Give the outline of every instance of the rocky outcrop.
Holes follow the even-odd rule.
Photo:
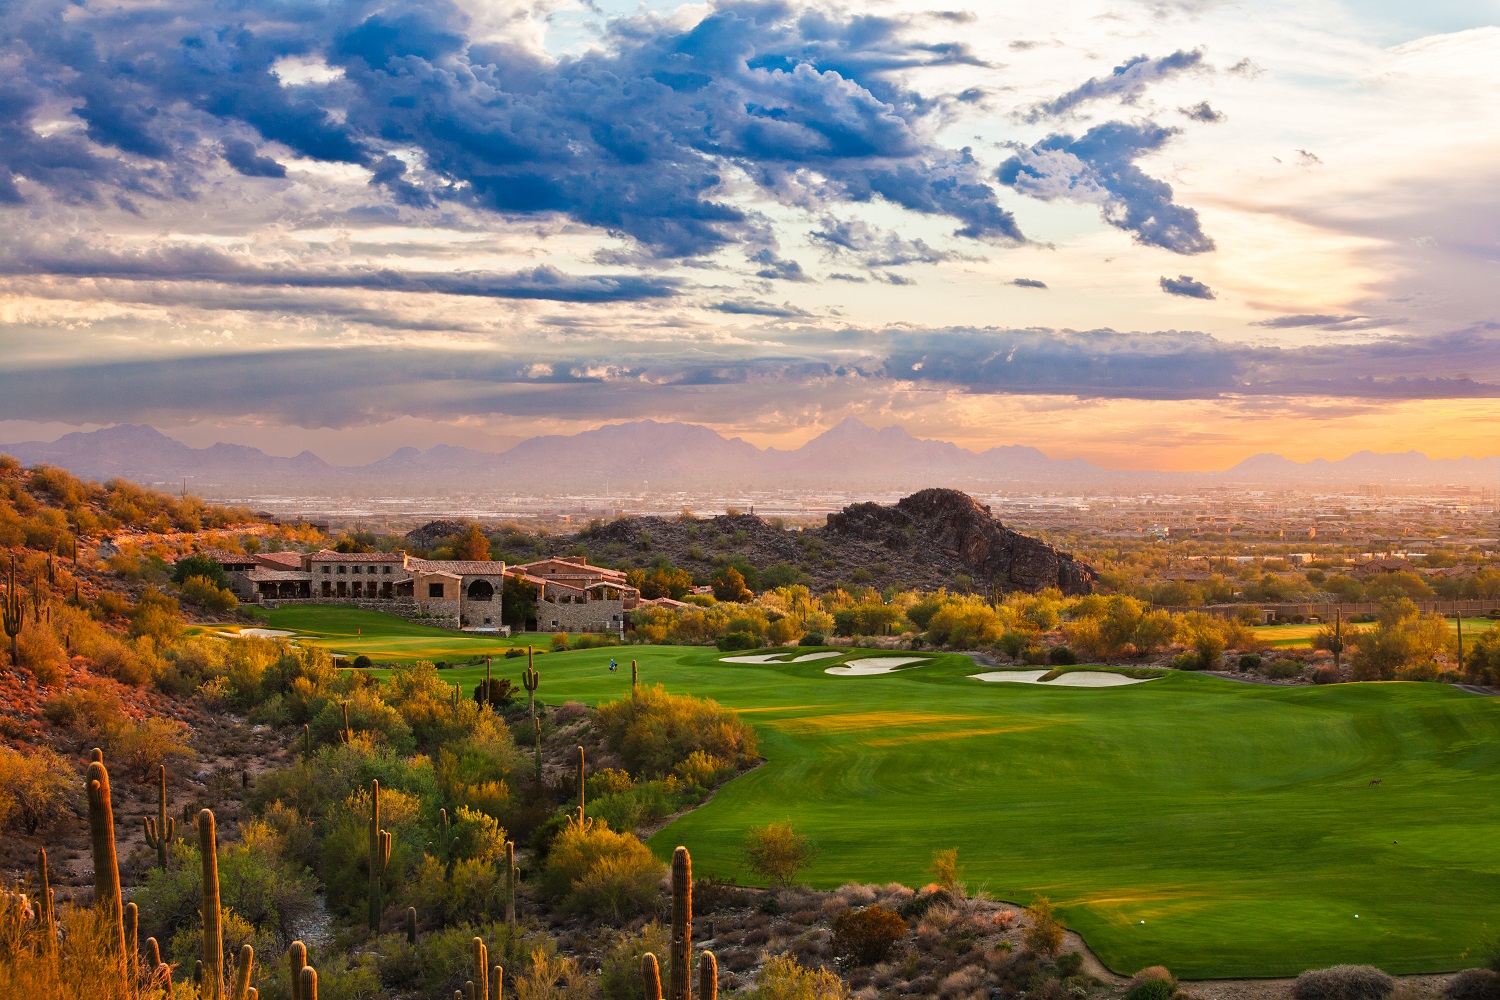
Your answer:
[[[464,534],[469,528],[469,522],[443,519],[429,522],[406,533],[405,537],[413,548],[423,551],[431,550],[450,538]]]
[[[961,491],[934,488],[920,491],[889,506],[872,503],[854,504],[828,517],[825,531],[830,540],[844,538],[878,543],[893,552],[921,549],[931,550],[966,566],[977,583],[997,585],[1004,589],[1034,591],[1054,586],[1068,596],[1092,593],[1096,576],[1091,568],[1042,541],[1004,526],[989,508]]]

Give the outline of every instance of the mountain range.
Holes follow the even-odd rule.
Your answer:
[[[1337,461],[1296,462],[1275,454],[1256,455],[1225,471],[1194,473],[1108,470],[1081,459],[1052,459],[1033,447],[1003,446],[976,452],[945,441],[917,438],[898,426],[877,429],[851,417],[795,450],[761,449],[739,438],[726,438],[703,425],[649,420],[608,425],[574,435],[529,438],[498,454],[442,444],[426,449],[403,447],[377,462],[355,466],[336,466],[307,450],[293,457],[272,456],[254,447],[221,443],[196,449],[145,425],[121,425],[67,434],[51,442],[23,442],[0,447],[25,464],[50,463],[92,480],[120,477],[146,483],[188,483],[195,491],[256,496],[297,494],[330,496],[377,489],[382,495],[439,496],[453,492],[494,491],[518,496],[565,492],[601,497],[713,487],[718,494],[742,490],[907,490],[936,484],[998,492],[1029,488],[1089,491],[1112,488],[1225,485],[1294,486],[1377,484],[1394,487],[1425,485],[1493,486],[1500,477],[1500,458],[1432,459],[1418,452],[1385,454],[1363,451]]]

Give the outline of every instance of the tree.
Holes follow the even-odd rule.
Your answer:
[[[1354,680],[1389,680],[1394,678],[1398,669],[1404,666],[1433,661],[1448,648],[1449,634],[1446,621],[1438,615],[1421,613],[1409,598],[1390,598],[1383,602],[1375,625],[1361,632],[1357,638],[1345,636],[1355,647],[1351,662]]]
[[[201,554],[195,554],[178,560],[172,567],[171,581],[180,585],[194,577],[207,578],[218,588],[227,589],[231,586],[227,573],[215,558]]]
[[[799,873],[811,863],[815,852],[808,838],[797,831],[790,822],[774,822],[761,826],[751,827],[747,834],[744,849],[747,866],[756,874],[777,886],[791,886]]]
[[[490,542],[481,530],[478,524],[471,524],[465,533],[459,536],[454,546],[455,559],[470,561],[488,561],[491,557]]]
[[[1024,937],[1026,946],[1034,953],[1043,958],[1050,958],[1056,955],[1064,940],[1065,930],[1055,917],[1054,908],[1048,897],[1037,896],[1028,911],[1031,919],[1031,926],[1027,928]]]
[[[1418,575],[1409,571],[1399,571],[1379,575],[1366,584],[1366,594],[1368,598],[1379,600],[1394,597],[1399,598],[1403,597],[1413,601],[1422,600],[1432,600],[1434,596],[1432,588]]]
[[[751,591],[746,587],[744,577],[737,568],[731,566],[725,568],[719,575],[715,576],[712,582],[714,595],[717,600],[729,602],[746,603],[754,597]]]
[[[524,630],[535,620],[537,612],[537,595],[536,586],[513,576],[506,576],[503,581],[501,612],[502,622],[516,630]]]

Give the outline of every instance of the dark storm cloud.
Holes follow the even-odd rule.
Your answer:
[[[76,241],[47,249],[32,249],[24,243],[0,247],[0,275],[39,275],[155,282],[207,282],[228,285],[318,289],[354,289],[510,299],[533,299],[578,302],[610,302],[665,298],[677,295],[680,283],[675,278],[646,275],[569,275],[547,265],[514,272],[420,272],[371,267],[272,267],[205,246],[170,246],[130,252],[108,252]]]
[[[777,305],[757,300],[747,299],[738,299],[710,305],[709,309],[727,314],[760,316],[775,318],[792,318],[807,317],[812,314],[789,304]]]
[[[1106,222],[1133,233],[1137,242],[1187,255],[1214,250],[1214,241],[1203,232],[1196,210],[1175,204],[1171,186],[1146,174],[1133,161],[1162,147],[1179,131],[1149,123],[1110,122],[1092,128],[1080,138],[1056,133],[1029,148],[1021,148],[998,168],[998,177],[1003,184],[1042,200],[1073,200],[1100,204]]]
[[[1180,275],[1176,278],[1161,277],[1158,283],[1164,292],[1170,295],[1208,300],[1216,299],[1216,295],[1208,285],[1188,275]]]
[[[1090,79],[1078,87],[1052,100],[1038,104],[1027,113],[1027,120],[1033,122],[1066,113],[1085,103],[1107,98],[1117,98],[1126,104],[1133,104],[1150,85],[1186,71],[1201,68],[1203,64],[1203,51],[1196,49],[1191,51],[1179,50],[1167,56],[1154,59],[1146,55],[1137,56],[1114,68],[1110,75]]]
[[[1012,280],[1011,284],[1018,287],[1036,289],[1047,289],[1048,285],[1044,282],[1036,279],[1022,278],[1017,278]]]
[[[917,66],[980,64],[961,42],[916,43],[905,19],[838,14],[779,2],[723,2],[688,30],[648,14],[611,21],[601,47],[553,61],[506,42],[474,39],[465,13],[449,0],[289,0],[269,6],[226,0],[179,0],[151,6],[66,6],[40,0],[12,0],[0,52],[25,69],[0,101],[0,200],[18,201],[31,183],[71,200],[190,197],[219,155],[241,175],[278,177],[286,158],[274,145],[306,160],[363,165],[394,202],[417,208],[451,200],[514,216],[558,215],[632,238],[653,255],[666,258],[700,255],[734,243],[767,243],[765,220],[728,200],[722,183],[741,170],[770,195],[796,200],[804,173],[819,177],[817,196],[829,202],[883,199],[914,211],[956,219],[961,236],[1018,241],[1021,233],[970,154],[934,144],[926,120],[939,105],[895,82],[893,72]],[[42,137],[30,128],[38,107],[35,94],[75,107],[83,132]],[[286,57],[324,61],[337,72],[325,83],[284,86],[276,68]]]

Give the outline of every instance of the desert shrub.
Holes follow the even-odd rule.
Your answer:
[[[1125,996],[1127,1000],[1171,1000],[1177,991],[1177,985],[1168,972],[1166,978],[1156,977],[1141,978],[1141,974],[1137,974]],[[1165,973],[1160,967],[1152,967]]]
[[[759,643],[756,636],[747,632],[729,632],[715,640],[716,647],[721,651],[731,651],[753,649],[758,647]]]
[[[85,996],[91,1000],[168,1000],[172,995],[183,996],[181,989],[154,984],[140,989],[128,989],[122,977],[99,974],[101,969],[111,968],[115,960],[110,952],[110,936],[114,929],[103,913],[92,907],[58,903],[58,922],[67,928],[56,961],[38,960],[41,945],[38,936],[31,933],[31,925],[18,906],[0,896],[0,997],[25,997],[29,1000],[76,1000]]]
[[[833,939],[832,943],[835,953],[847,960],[864,965],[874,964],[885,960],[907,931],[906,923],[896,911],[876,904],[859,909],[847,909],[839,913],[832,922]]]
[[[1050,958],[1056,954],[1062,943],[1065,931],[1062,925],[1056,920],[1053,905],[1048,897],[1038,895],[1028,910],[1032,922],[1024,933],[1024,941],[1028,949],[1039,956]]]
[[[1184,671],[1197,671],[1205,669],[1200,657],[1195,651],[1184,651],[1175,655],[1170,662],[1170,666],[1174,669]]]
[[[567,651],[570,647],[570,636],[566,633],[560,632],[552,635],[550,642],[550,647],[552,651]]]
[[[769,958],[763,965],[754,987],[740,995],[749,1000],[854,1000],[844,981],[831,971],[821,968],[812,969],[804,968],[793,956],[782,954]]]
[[[473,695],[475,702],[499,710],[507,708],[517,700],[516,690],[509,678],[491,678],[487,680],[482,680],[477,683]]]
[[[1500,1000],[1500,974],[1491,969],[1475,968],[1461,971],[1450,980],[1445,990],[1446,996],[1453,1000]]]
[[[656,921],[650,921],[638,932],[619,935],[604,953],[599,978],[599,988],[604,1000],[636,1000],[641,994],[641,957],[648,952],[657,956],[663,983],[669,980],[670,932]]]
[[[1338,683],[1341,679],[1340,671],[1331,664],[1324,664],[1315,668],[1312,675],[1313,684],[1324,685]]]
[[[649,776],[665,775],[698,750],[738,768],[755,759],[757,744],[754,730],[732,711],[711,700],[669,694],[658,685],[639,689],[635,697],[602,705],[597,709],[596,721],[609,747],[620,755],[633,773]]]
[[[322,825],[319,849],[318,873],[326,886],[329,908],[350,913],[358,912],[367,899],[368,881],[370,793],[368,788],[357,788],[342,801],[326,808],[328,817]],[[406,881],[406,874],[420,858],[421,848],[429,839],[419,820],[421,797],[386,785],[382,779],[380,791],[381,827],[392,834],[391,856],[383,881],[386,892],[390,893]]]
[[[802,646],[810,646],[819,647],[824,645],[826,640],[825,635],[820,632],[808,632],[798,640],[797,645]]]
[[[665,868],[633,834],[611,830],[606,823],[596,821],[582,825],[570,822],[553,838],[542,874],[543,889],[567,909],[617,920],[643,912],[654,903]]]
[[[164,717],[153,717],[139,722],[122,717],[106,730],[104,741],[112,758],[120,760],[138,780],[143,780],[163,764],[172,769],[175,765],[192,759],[194,754],[187,741],[188,727],[180,721]]]
[[[1394,676],[1396,680],[1426,682],[1432,682],[1442,680],[1445,675],[1444,669],[1436,663],[1431,661],[1422,661],[1401,666],[1396,669]]]
[[[180,591],[184,599],[197,604],[213,614],[226,614],[238,607],[239,602],[236,596],[226,587],[217,586],[212,580],[201,576],[193,576],[187,578],[180,586]]]
[[[351,693],[347,699],[349,728],[353,731],[370,735],[379,742],[401,751],[409,751],[415,746],[411,728],[397,709],[383,701],[378,692],[367,689],[360,689]],[[313,737],[320,742],[336,742],[344,724],[342,704],[327,699],[310,724]]]
[[[1298,976],[1293,986],[1295,1000],[1382,1000],[1393,992],[1395,983],[1391,976],[1372,966],[1343,965],[1320,970],[1309,970]]]
[[[14,666],[22,666],[29,670],[39,683],[50,687],[64,680],[68,656],[50,623],[31,622],[16,638],[18,661]]]
[[[41,703],[42,714],[55,726],[66,729],[81,737],[95,739],[103,732],[108,724],[123,713],[123,705],[115,694],[99,684],[84,684],[50,696]]]
[[[1263,668],[1266,676],[1272,679],[1288,679],[1300,676],[1303,669],[1302,664],[1294,659],[1279,658],[1268,661]]]
[[[1062,666],[1075,665],[1078,659],[1069,647],[1059,645],[1051,648],[1048,653],[1048,661],[1051,665]]]
[[[1240,655],[1238,662],[1239,670],[1243,672],[1259,669],[1262,662],[1260,655],[1256,653],[1245,653]]]
[[[951,848],[934,852],[927,873],[936,885],[950,893],[961,892],[963,888],[963,868],[958,862],[958,848]]]
[[[1059,977],[1065,979],[1082,974],[1084,958],[1080,952],[1073,951],[1057,955],[1054,961]]]
[[[31,835],[59,818],[66,806],[74,778],[73,768],[67,760],[47,747],[39,746],[24,754],[0,743],[0,825],[12,826]]]
[[[753,827],[747,832],[744,849],[746,863],[752,872],[774,885],[789,886],[794,882],[799,872],[811,863],[815,850],[807,837],[799,832],[788,822],[773,822],[762,826]]]

